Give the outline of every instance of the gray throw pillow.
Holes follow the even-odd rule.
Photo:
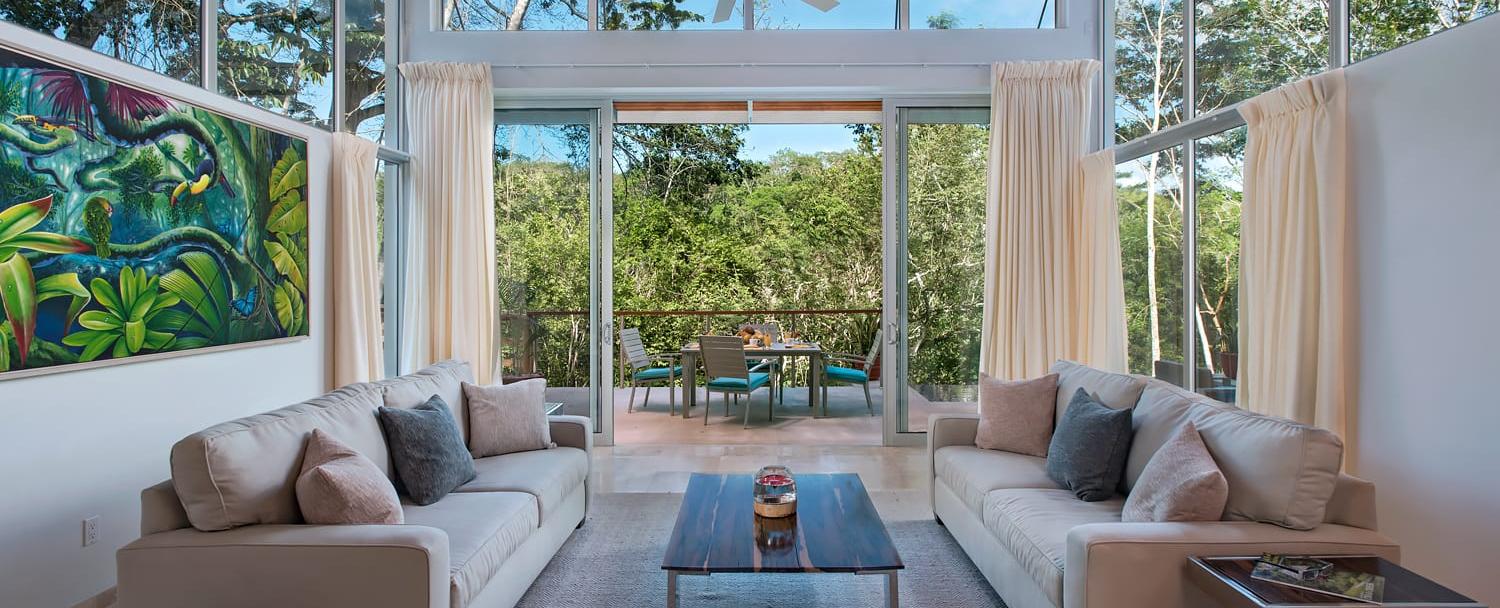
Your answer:
[[[380,407],[378,411],[378,419],[385,435],[400,488],[417,505],[428,505],[436,502],[457,487],[474,479],[477,474],[473,460],[465,445],[456,422],[444,401],[435,394],[421,405],[409,409]]]
[[[1070,490],[1081,500],[1095,502],[1110,499],[1120,485],[1132,437],[1131,409],[1111,409],[1079,387],[1058,423],[1050,443],[1047,458],[1047,475],[1064,488]]]

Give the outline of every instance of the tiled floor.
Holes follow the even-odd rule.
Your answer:
[[[766,464],[783,464],[795,473],[821,473],[842,472],[859,474],[868,491],[889,493],[895,496],[893,513],[882,510],[882,516],[891,519],[917,519],[930,516],[925,447],[891,448],[868,446],[756,446],[752,445],[696,446],[632,446],[596,447],[591,481],[594,492],[683,492],[692,472],[733,473],[752,473]]]

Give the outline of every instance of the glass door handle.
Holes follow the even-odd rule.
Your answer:
[[[896,322],[893,321],[888,323],[887,338],[888,344],[893,345],[898,344],[899,338],[899,327]]]

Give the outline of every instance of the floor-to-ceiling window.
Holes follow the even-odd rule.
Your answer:
[[[1113,93],[1105,110],[1112,119],[1116,152],[1131,371],[1152,374],[1227,402],[1237,398],[1240,220],[1246,135],[1243,119],[1234,110],[1238,103],[1284,84],[1388,50],[1495,13],[1497,0],[1330,0],[1115,0],[1104,5],[1113,8],[1112,38],[1104,42],[1113,68],[1106,76]]]
[[[547,379],[547,401],[564,404],[562,413],[599,418],[600,395],[594,391],[596,333],[594,329],[600,310],[595,300],[597,207],[597,109],[577,110],[502,110],[496,113],[494,199],[500,359],[503,374],[513,380],[534,376]]]
[[[925,432],[929,414],[977,411],[984,278],[987,171],[989,144],[988,109],[980,107],[914,107],[898,109],[899,153],[894,247],[889,254],[897,272],[898,305],[894,314],[902,319],[896,329],[905,359],[896,363],[907,386],[893,396],[899,412],[897,432]]]

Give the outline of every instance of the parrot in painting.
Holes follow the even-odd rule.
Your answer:
[[[219,171],[213,158],[209,157],[202,160],[194,172],[196,177],[183,181],[176,186],[169,197],[170,205],[175,206],[185,193],[195,195],[201,194],[209,188],[213,186],[215,181],[222,185],[231,197],[236,195],[223,175]]]
[[[93,241],[95,254],[100,258],[108,258],[110,254],[110,240],[112,229],[112,219],[113,208],[110,202],[104,197],[95,196],[87,200],[85,204],[84,217],[85,228],[89,236]]]

